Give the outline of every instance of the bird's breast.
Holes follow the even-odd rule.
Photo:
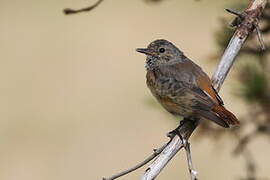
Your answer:
[[[146,80],[147,85],[153,94],[156,96],[156,95],[164,97],[162,96],[181,96],[181,95],[184,91],[184,87],[183,83],[177,80],[173,77],[165,74],[163,74],[157,71],[148,71],[146,76],[147,82]]]
[[[179,115],[183,115],[191,113],[191,109],[190,109],[192,102],[192,98],[190,93],[187,93],[185,88],[183,84],[175,79],[175,78],[153,71],[148,71],[146,77],[147,81],[147,85],[149,88],[151,92],[165,109],[173,114]]]

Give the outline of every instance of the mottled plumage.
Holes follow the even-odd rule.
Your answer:
[[[150,44],[146,49],[137,49],[137,51],[147,55],[146,63],[147,75],[146,74],[147,84],[152,93],[164,108],[172,114],[182,116],[187,118],[192,117],[202,117],[211,120],[224,127],[229,127],[229,125],[233,125],[239,123],[235,116],[223,107],[223,102],[213,87],[210,78],[206,75],[201,68],[186,57],[184,55],[180,50],[167,40],[156,40]]]

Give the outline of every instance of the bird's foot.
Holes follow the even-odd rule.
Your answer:
[[[171,140],[174,136],[179,134],[179,130],[178,132],[177,128],[167,133],[167,137],[171,138]]]
[[[171,139],[176,135],[178,135],[181,139],[182,140],[183,139],[179,131],[180,128],[183,124],[185,120],[184,118],[182,121],[181,119],[179,126],[175,129],[167,133],[167,137],[171,138]]]

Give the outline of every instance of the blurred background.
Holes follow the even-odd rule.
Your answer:
[[[130,167],[139,162],[151,153],[153,148],[158,147],[167,141],[166,133],[177,127],[179,120],[173,117],[158,105],[145,85],[145,57],[135,52],[135,48],[147,46],[151,41],[161,38],[170,40],[206,71],[211,76],[233,30],[228,27],[233,18],[225,12],[224,8],[233,8],[241,10],[249,1],[240,4],[233,0],[220,1],[212,0],[195,1],[191,0],[132,0],[105,0],[97,7],[89,12],[65,16],[62,11],[65,7],[79,8],[94,4],[95,0],[48,0],[44,1],[38,0],[0,0],[0,53],[1,64],[0,69],[0,180],[71,180],[78,179],[98,180]],[[241,127],[224,130],[210,123],[205,122],[196,130],[191,138],[193,160],[195,168],[199,173],[200,179],[218,179],[222,180],[235,179],[270,179],[269,168],[270,100],[268,51],[262,52],[255,36],[249,39],[237,61],[226,80],[220,92],[227,108],[233,112],[241,121]],[[180,151],[162,172],[158,179],[189,179],[185,154]],[[269,45],[270,18],[269,7],[267,7],[261,24],[266,44]],[[146,167],[126,176],[121,179],[138,179]]]

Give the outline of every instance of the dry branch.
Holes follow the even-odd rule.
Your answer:
[[[230,42],[225,51],[215,72],[212,78],[212,82],[217,91],[219,91],[221,86],[223,83],[227,75],[233,64],[238,53],[249,34],[253,32],[255,27],[257,26],[258,21],[267,2],[267,0],[255,0],[251,1],[248,7],[243,14],[244,18],[238,26],[237,24],[237,28]],[[163,151],[154,161],[147,169],[141,179],[142,180],[152,180],[156,178],[161,171],[171,159],[183,146],[183,142],[179,136],[175,136],[165,149]],[[178,127],[179,134],[187,140],[190,136],[196,127],[198,123],[193,121],[188,120],[190,121],[185,121],[183,125]],[[186,128],[186,124],[190,123],[190,128]],[[189,136],[182,136],[187,135]]]
[[[155,151],[148,157],[140,163],[136,165],[133,167],[121,172],[114,175],[108,178],[103,178],[103,180],[113,180],[119,177],[123,176],[136,170],[143,166],[152,160],[162,152],[167,145],[168,144],[166,144],[161,147],[157,149],[152,150]]]
[[[261,17],[262,12],[266,5],[267,0],[251,0],[248,7],[245,11],[240,13],[232,10],[227,10],[230,12],[238,16],[238,18],[233,25],[236,26],[235,32],[228,45],[212,78],[212,83],[216,90],[219,91],[226,77],[234,62],[236,57],[244,43],[249,34],[256,30],[259,36],[260,43],[262,43],[262,39],[258,27],[259,18]],[[198,125],[200,121],[199,119],[184,119],[180,125],[176,130],[178,135],[171,137],[172,138],[167,145],[162,147],[163,150],[157,154],[157,156],[154,161],[150,164],[141,178],[141,180],[152,180],[156,178],[162,170],[167,164],[182,147],[185,147],[187,155],[188,162],[191,179],[196,179],[196,172],[193,171],[192,166],[191,156],[189,146],[186,146],[189,138]],[[151,159],[147,159],[135,167],[123,172],[106,179],[107,180],[112,180],[130,172],[140,167],[150,161],[153,157],[151,155]]]
[[[187,141],[195,128],[197,127],[199,120],[195,120],[193,121],[185,118],[177,129],[178,133],[181,136],[176,135],[166,147],[155,160],[147,169],[141,179],[142,180],[151,180],[155,178],[173,157],[184,145],[183,139]]]

